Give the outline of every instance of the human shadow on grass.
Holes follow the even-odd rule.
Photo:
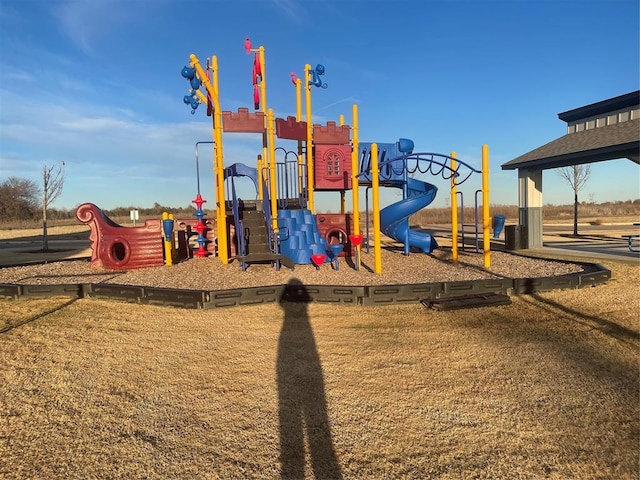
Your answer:
[[[531,293],[531,297],[541,304],[545,306],[547,310],[551,312],[556,311],[561,311],[572,317],[578,322],[596,329],[609,336],[624,342],[636,342],[640,341],[640,333],[631,329],[625,327],[607,319],[594,315],[587,314],[571,308],[547,298],[539,294]]]
[[[321,364],[308,314],[307,305],[311,300],[309,293],[300,280],[292,279],[288,283],[280,300],[280,304],[284,312],[284,317],[278,344],[277,367],[277,380],[279,403],[280,451],[281,479],[297,479],[305,477],[305,436],[307,442],[309,455],[314,476],[319,479],[342,479],[342,474],[333,443],[328,415],[323,376]]]
[[[79,299],[73,298],[61,304],[29,317],[17,322],[5,325],[0,327],[0,335],[22,326],[35,321],[39,319],[61,310],[74,303]]]

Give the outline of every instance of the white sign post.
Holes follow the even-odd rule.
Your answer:
[[[139,211],[136,209],[132,210],[130,210],[130,217],[133,223],[134,228],[136,226],[136,222],[139,218]]]

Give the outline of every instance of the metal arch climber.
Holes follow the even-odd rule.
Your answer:
[[[458,159],[444,154],[425,152],[408,154],[385,160],[379,163],[379,167],[382,173],[384,166],[391,170],[395,175],[401,175],[405,170],[409,175],[418,174],[430,174],[434,176],[439,176],[445,180],[452,180],[458,186],[463,184],[467,180],[475,173],[481,173],[481,171]],[[452,160],[456,164],[455,168],[451,168]],[[370,172],[361,172],[361,176]]]

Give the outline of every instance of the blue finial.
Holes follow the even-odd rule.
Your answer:
[[[324,75],[325,71],[325,67],[321,64],[317,64],[314,70],[311,71],[312,77],[313,78],[309,81],[309,85],[314,85],[317,87],[327,88],[327,84],[322,82],[320,78],[321,75]]]
[[[190,80],[194,78],[195,74],[195,69],[191,67],[185,65],[181,71],[181,75],[186,79]]]

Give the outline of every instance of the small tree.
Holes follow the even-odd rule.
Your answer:
[[[579,203],[578,198],[578,193],[586,183],[590,176],[591,168],[587,163],[582,165],[575,165],[561,168],[557,171],[558,175],[570,185],[574,193],[574,212],[573,233],[574,237],[578,235],[578,207]]]
[[[62,193],[64,181],[64,169],[65,163],[63,162],[60,164],[51,166],[43,165],[43,194],[42,205],[43,227],[43,244],[42,251],[49,251],[48,241],[47,222],[47,212],[48,208],[59,196]]]

